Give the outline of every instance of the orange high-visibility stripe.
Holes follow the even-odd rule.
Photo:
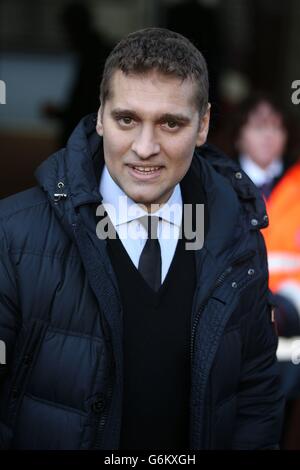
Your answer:
[[[266,204],[269,218],[269,225],[266,229],[262,230],[265,240],[270,261],[269,265],[270,279],[269,285],[272,290],[277,291],[281,284],[287,280],[292,280],[300,283],[300,263],[296,262],[300,260],[300,162],[292,167],[274,189]]]

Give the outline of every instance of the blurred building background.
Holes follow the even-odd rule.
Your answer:
[[[213,113],[209,140],[231,155],[235,153],[232,125],[240,104],[249,96],[257,92],[275,97],[287,117],[290,146],[287,153],[292,162],[300,159],[300,106],[292,102],[293,82],[300,79],[300,1],[293,0],[85,0],[83,6],[70,7],[70,0],[1,0],[0,7],[0,83],[7,86],[0,89],[6,96],[0,96],[0,197],[4,197],[29,187],[35,184],[33,173],[38,164],[65,143],[68,135],[80,116],[97,110],[101,68],[108,52],[121,37],[134,30],[149,26],[168,27],[189,37],[207,58],[211,82],[210,97]],[[286,433],[285,447],[300,448],[300,400],[292,409],[293,424]]]
[[[230,152],[231,144],[228,129],[230,117],[238,103],[254,90],[266,91],[275,95],[289,115],[294,118],[296,134],[298,130],[297,119],[300,114],[300,107],[291,103],[292,82],[300,78],[300,37],[298,33],[300,14],[300,2],[296,0],[206,0],[199,1],[183,0],[85,0],[84,4],[90,11],[94,30],[100,34],[108,47],[112,47],[123,35],[136,29],[148,26],[166,26],[189,36],[203,52],[208,61],[211,79],[211,99],[214,111],[210,140]],[[6,83],[6,104],[0,104],[0,120],[1,155],[0,172],[1,178],[0,197],[6,196],[34,184],[33,171],[37,165],[61,144],[61,120],[50,118],[52,108],[63,109],[70,98],[79,57],[71,43],[62,20],[62,11],[71,2],[63,0],[2,0],[0,8],[0,79]],[[296,141],[293,151],[295,158],[299,150],[299,142]],[[91,50],[90,61],[96,55]]]
[[[211,79],[211,99],[214,111],[210,140],[229,152],[231,147],[228,129],[231,114],[240,101],[253,90],[266,91],[275,95],[289,115],[294,118],[294,132],[298,134],[297,118],[300,114],[300,107],[291,103],[291,83],[300,78],[300,37],[298,33],[300,14],[300,3],[296,0],[206,0],[199,1],[183,0],[85,0],[84,4],[90,11],[94,30],[102,35],[107,45],[111,47],[125,34],[136,29],[148,26],[166,26],[189,36],[203,52],[208,62]],[[48,103],[62,109],[70,98],[78,59],[78,55],[71,44],[62,21],[62,11],[71,2],[63,0],[2,0],[0,8],[0,79],[6,83],[6,104],[0,104],[1,131],[1,151],[0,170],[1,178],[0,197],[19,191],[34,183],[32,174],[35,166],[61,144],[59,138],[63,121],[48,118],[46,110]],[[300,147],[299,142],[295,142],[293,152],[296,157]]]

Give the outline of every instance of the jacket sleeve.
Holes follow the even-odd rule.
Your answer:
[[[241,371],[241,377],[237,400],[237,419],[234,434],[233,449],[274,449],[278,448],[282,424],[284,405],[284,400],[281,390],[279,373],[277,367],[276,351],[278,343],[278,339],[274,321],[273,307],[271,303],[268,286],[268,274],[266,253],[264,242],[259,232],[259,251],[262,273],[258,291],[253,299],[253,307],[242,325],[243,337],[243,359]]]
[[[0,354],[0,399],[3,400],[2,394],[3,382],[10,366],[16,338],[20,316],[18,304],[18,292],[16,278],[13,264],[10,259],[4,231],[0,223],[0,342],[1,349]],[[6,448],[8,442],[10,437],[10,432],[0,417],[0,449]],[[0,409],[5,409],[5,404],[0,402]]]
[[[273,296],[275,308],[275,317],[279,336],[291,337],[300,335],[300,316],[298,310],[293,302],[289,298],[284,295],[277,293],[273,293]]]

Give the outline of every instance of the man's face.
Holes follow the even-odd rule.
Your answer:
[[[181,181],[190,166],[195,146],[201,145],[205,142],[208,130],[209,120],[209,109],[201,121],[196,106],[196,85],[190,80],[183,80],[154,72],[143,75],[126,75],[118,70],[113,75],[110,87],[110,94],[103,107],[99,109],[97,127],[98,134],[103,135],[104,155],[106,165],[111,176],[114,180],[132,200],[140,204],[144,204],[150,211],[150,204],[162,204],[168,200],[176,184]]]
[[[272,162],[282,157],[286,141],[286,132],[283,126],[282,119],[279,113],[274,110],[267,102],[261,102],[249,115],[247,122],[242,128],[240,132],[240,137],[238,143],[239,150],[251,158],[256,164],[262,168],[266,168]]]

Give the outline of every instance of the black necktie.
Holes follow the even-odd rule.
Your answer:
[[[145,216],[140,219],[142,223],[146,229],[148,233],[148,238],[140,256],[138,267],[138,270],[145,280],[154,291],[156,291],[160,288],[161,282],[161,253],[159,241],[157,238],[157,228],[159,217],[155,216]]]

